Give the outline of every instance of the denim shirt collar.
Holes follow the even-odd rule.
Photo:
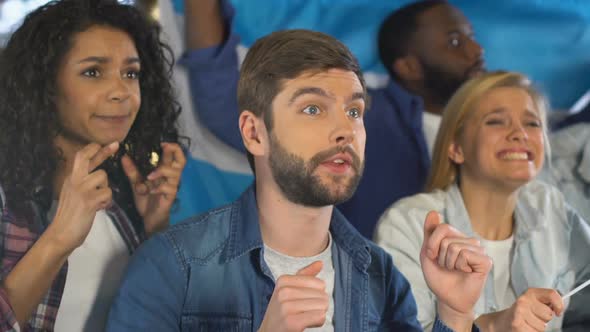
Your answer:
[[[251,185],[241,196],[238,200],[233,203],[231,209],[230,231],[228,245],[225,254],[225,259],[228,261],[241,256],[253,250],[263,248],[263,243],[260,230],[258,210],[254,185]],[[352,259],[355,265],[362,270],[366,270],[370,263],[369,246],[365,239],[348,223],[343,215],[334,207],[331,219],[330,228],[333,240],[337,248],[342,250],[348,254]]]
[[[224,258],[228,261],[241,256],[252,250],[263,248],[263,244],[259,222],[259,218],[254,185],[253,183],[231,206],[230,229],[229,239]]]
[[[371,258],[369,245],[367,241],[346,219],[335,207],[333,211],[330,225],[330,229],[334,242],[338,248],[342,250],[351,257],[355,266],[362,271],[366,271],[371,262]]]
[[[480,237],[473,230],[461,193],[457,184],[453,183],[448,190],[448,194],[445,199],[445,210],[444,217],[447,222],[456,228],[462,230],[464,234],[470,237]],[[532,231],[541,226],[542,220],[544,220],[543,212],[533,208],[526,200],[518,199],[515,210],[515,233],[514,231],[515,240],[522,240],[528,237]]]

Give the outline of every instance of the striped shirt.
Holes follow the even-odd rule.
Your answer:
[[[4,279],[39,238],[47,226],[46,213],[42,213],[39,205],[31,201],[31,210],[28,216],[15,215],[6,204],[6,197],[0,185],[0,281]],[[20,326],[20,331],[52,331],[58,311],[65,284],[68,266],[67,261],[58,273],[49,290],[45,295],[25,326]],[[128,249],[130,254],[137,248],[144,238],[143,230],[136,229],[121,208],[116,203],[106,210],[108,215],[121,235]],[[18,331],[19,327],[16,318],[4,289],[0,286],[0,331]]]

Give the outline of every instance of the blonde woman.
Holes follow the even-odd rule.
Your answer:
[[[375,235],[375,241],[392,255],[397,266],[410,281],[418,306],[418,319],[427,330],[435,319],[435,298],[426,285],[420,266],[420,250],[423,237],[422,230],[425,215],[432,210],[441,214],[444,220],[463,233],[478,238],[495,264],[475,308],[476,322],[484,331],[540,331],[561,327],[564,307],[568,304],[560,297],[590,275],[590,226],[570,208],[560,192],[554,188],[535,180],[549,151],[547,141],[544,98],[532,87],[530,81],[520,74],[507,72],[492,72],[473,79],[460,88],[446,107],[435,145],[432,167],[425,193],[406,198],[393,205],[380,219]],[[452,257],[455,249],[453,245],[446,247],[447,257]],[[438,265],[445,266],[447,262],[440,260]]]

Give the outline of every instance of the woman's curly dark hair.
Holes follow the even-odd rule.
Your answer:
[[[170,48],[160,40],[160,28],[158,24],[149,20],[136,7],[120,4],[115,0],[61,0],[48,3],[28,15],[22,24],[12,35],[0,57],[0,183],[7,195],[7,200],[15,211],[26,209],[26,202],[34,200],[47,202],[51,197],[51,192],[40,195],[40,188],[52,188],[54,176],[62,154],[54,145],[54,140],[60,130],[55,102],[57,94],[57,74],[62,60],[73,45],[73,38],[76,34],[96,25],[108,26],[126,32],[134,42],[141,62],[140,88],[141,94],[141,105],[137,116],[116,157],[102,165],[107,169],[116,201],[133,217],[137,217],[128,181],[121,169],[120,156],[125,152],[133,159],[144,176],[153,170],[154,166],[150,163],[152,152],[161,153],[160,142],[179,142],[176,123],[181,108],[175,99],[170,80],[174,61]]]

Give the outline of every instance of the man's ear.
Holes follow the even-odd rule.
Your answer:
[[[403,57],[396,59],[392,65],[393,71],[404,81],[419,81],[423,79],[423,72],[421,64],[418,59],[418,58],[412,55],[407,55]]]
[[[448,152],[448,156],[454,163],[459,165],[463,163],[464,163],[465,159],[464,158],[464,153],[462,150],[461,146],[455,141],[453,141],[449,146]]]
[[[268,135],[266,127],[262,118],[257,116],[252,112],[248,110],[245,110],[240,113],[239,120],[239,127],[244,145],[249,152],[254,156],[261,156],[267,153],[268,149]]]

